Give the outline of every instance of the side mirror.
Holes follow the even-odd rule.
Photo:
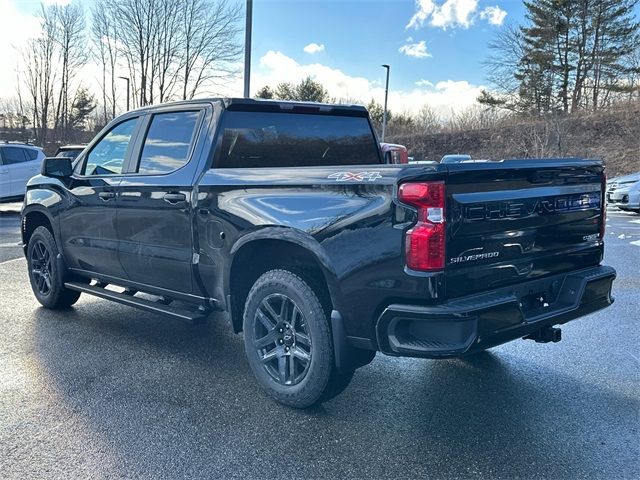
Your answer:
[[[58,178],[65,178],[71,176],[73,171],[72,164],[72,159],[65,157],[46,157],[43,161],[41,170],[41,174],[44,176]]]

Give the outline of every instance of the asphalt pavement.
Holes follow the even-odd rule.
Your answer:
[[[551,478],[629,479],[640,477],[640,338],[638,325],[640,306],[640,216],[609,210],[605,263],[617,268],[618,278],[614,284],[615,304],[610,308],[563,326],[563,342],[543,345],[521,340],[495,348],[474,360],[425,360],[393,358],[378,354],[374,362],[358,371],[348,389],[335,399],[309,411],[297,411],[276,404],[257,387],[245,360],[241,336],[232,333],[224,316],[201,326],[177,322],[84,295],[74,309],[56,312],[41,309],[31,294],[18,241],[19,217],[0,204],[0,428],[0,478],[341,478]]]
[[[20,245],[21,240],[20,233],[20,219],[19,215],[22,203],[0,203],[0,263],[9,260],[17,258],[23,255]]]

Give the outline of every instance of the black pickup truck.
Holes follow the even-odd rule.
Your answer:
[[[522,336],[541,342],[560,340],[558,325],[611,305],[612,268],[602,265],[605,223],[603,166],[600,162],[576,159],[528,160],[442,165],[385,165],[366,110],[362,107],[213,98],[138,109],[121,116],[106,126],[75,160],[56,158],[45,159],[41,173],[29,182],[22,214],[22,234],[30,281],[37,300],[47,308],[69,308],[82,293],[182,319],[202,320],[215,311],[227,312],[235,332],[244,332],[247,359],[260,385],[279,402],[303,408],[335,396],[347,386],[357,368],[370,362],[378,350],[388,355],[436,358],[469,355]]]

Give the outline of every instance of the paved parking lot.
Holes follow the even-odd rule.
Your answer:
[[[18,243],[18,216],[0,205],[0,423],[0,475],[4,478],[238,478],[574,478],[627,479],[640,477],[640,338],[638,326],[640,303],[640,216],[610,210],[608,220],[606,263],[619,270],[615,288],[616,303],[609,309],[564,326],[562,343],[541,345],[519,341],[497,348],[475,360],[426,361],[378,356],[372,364],[360,370],[344,394],[312,411],[295,411],[275,404],[255,385],[244,357],[241,336],[233,335],[223,317],[201,326],[172,321],[86,296],[71,311],[52,312],[41,309],[32,297]]]

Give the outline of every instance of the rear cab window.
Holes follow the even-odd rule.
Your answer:
[[[368,165],[381,163],[378,146],[370,124],[367,117],[319,114],[240,111],[226,111],[222,118],[219,141],[221,149],[215,165],[219,168],[291,167],[304,166],[347,165]]]

